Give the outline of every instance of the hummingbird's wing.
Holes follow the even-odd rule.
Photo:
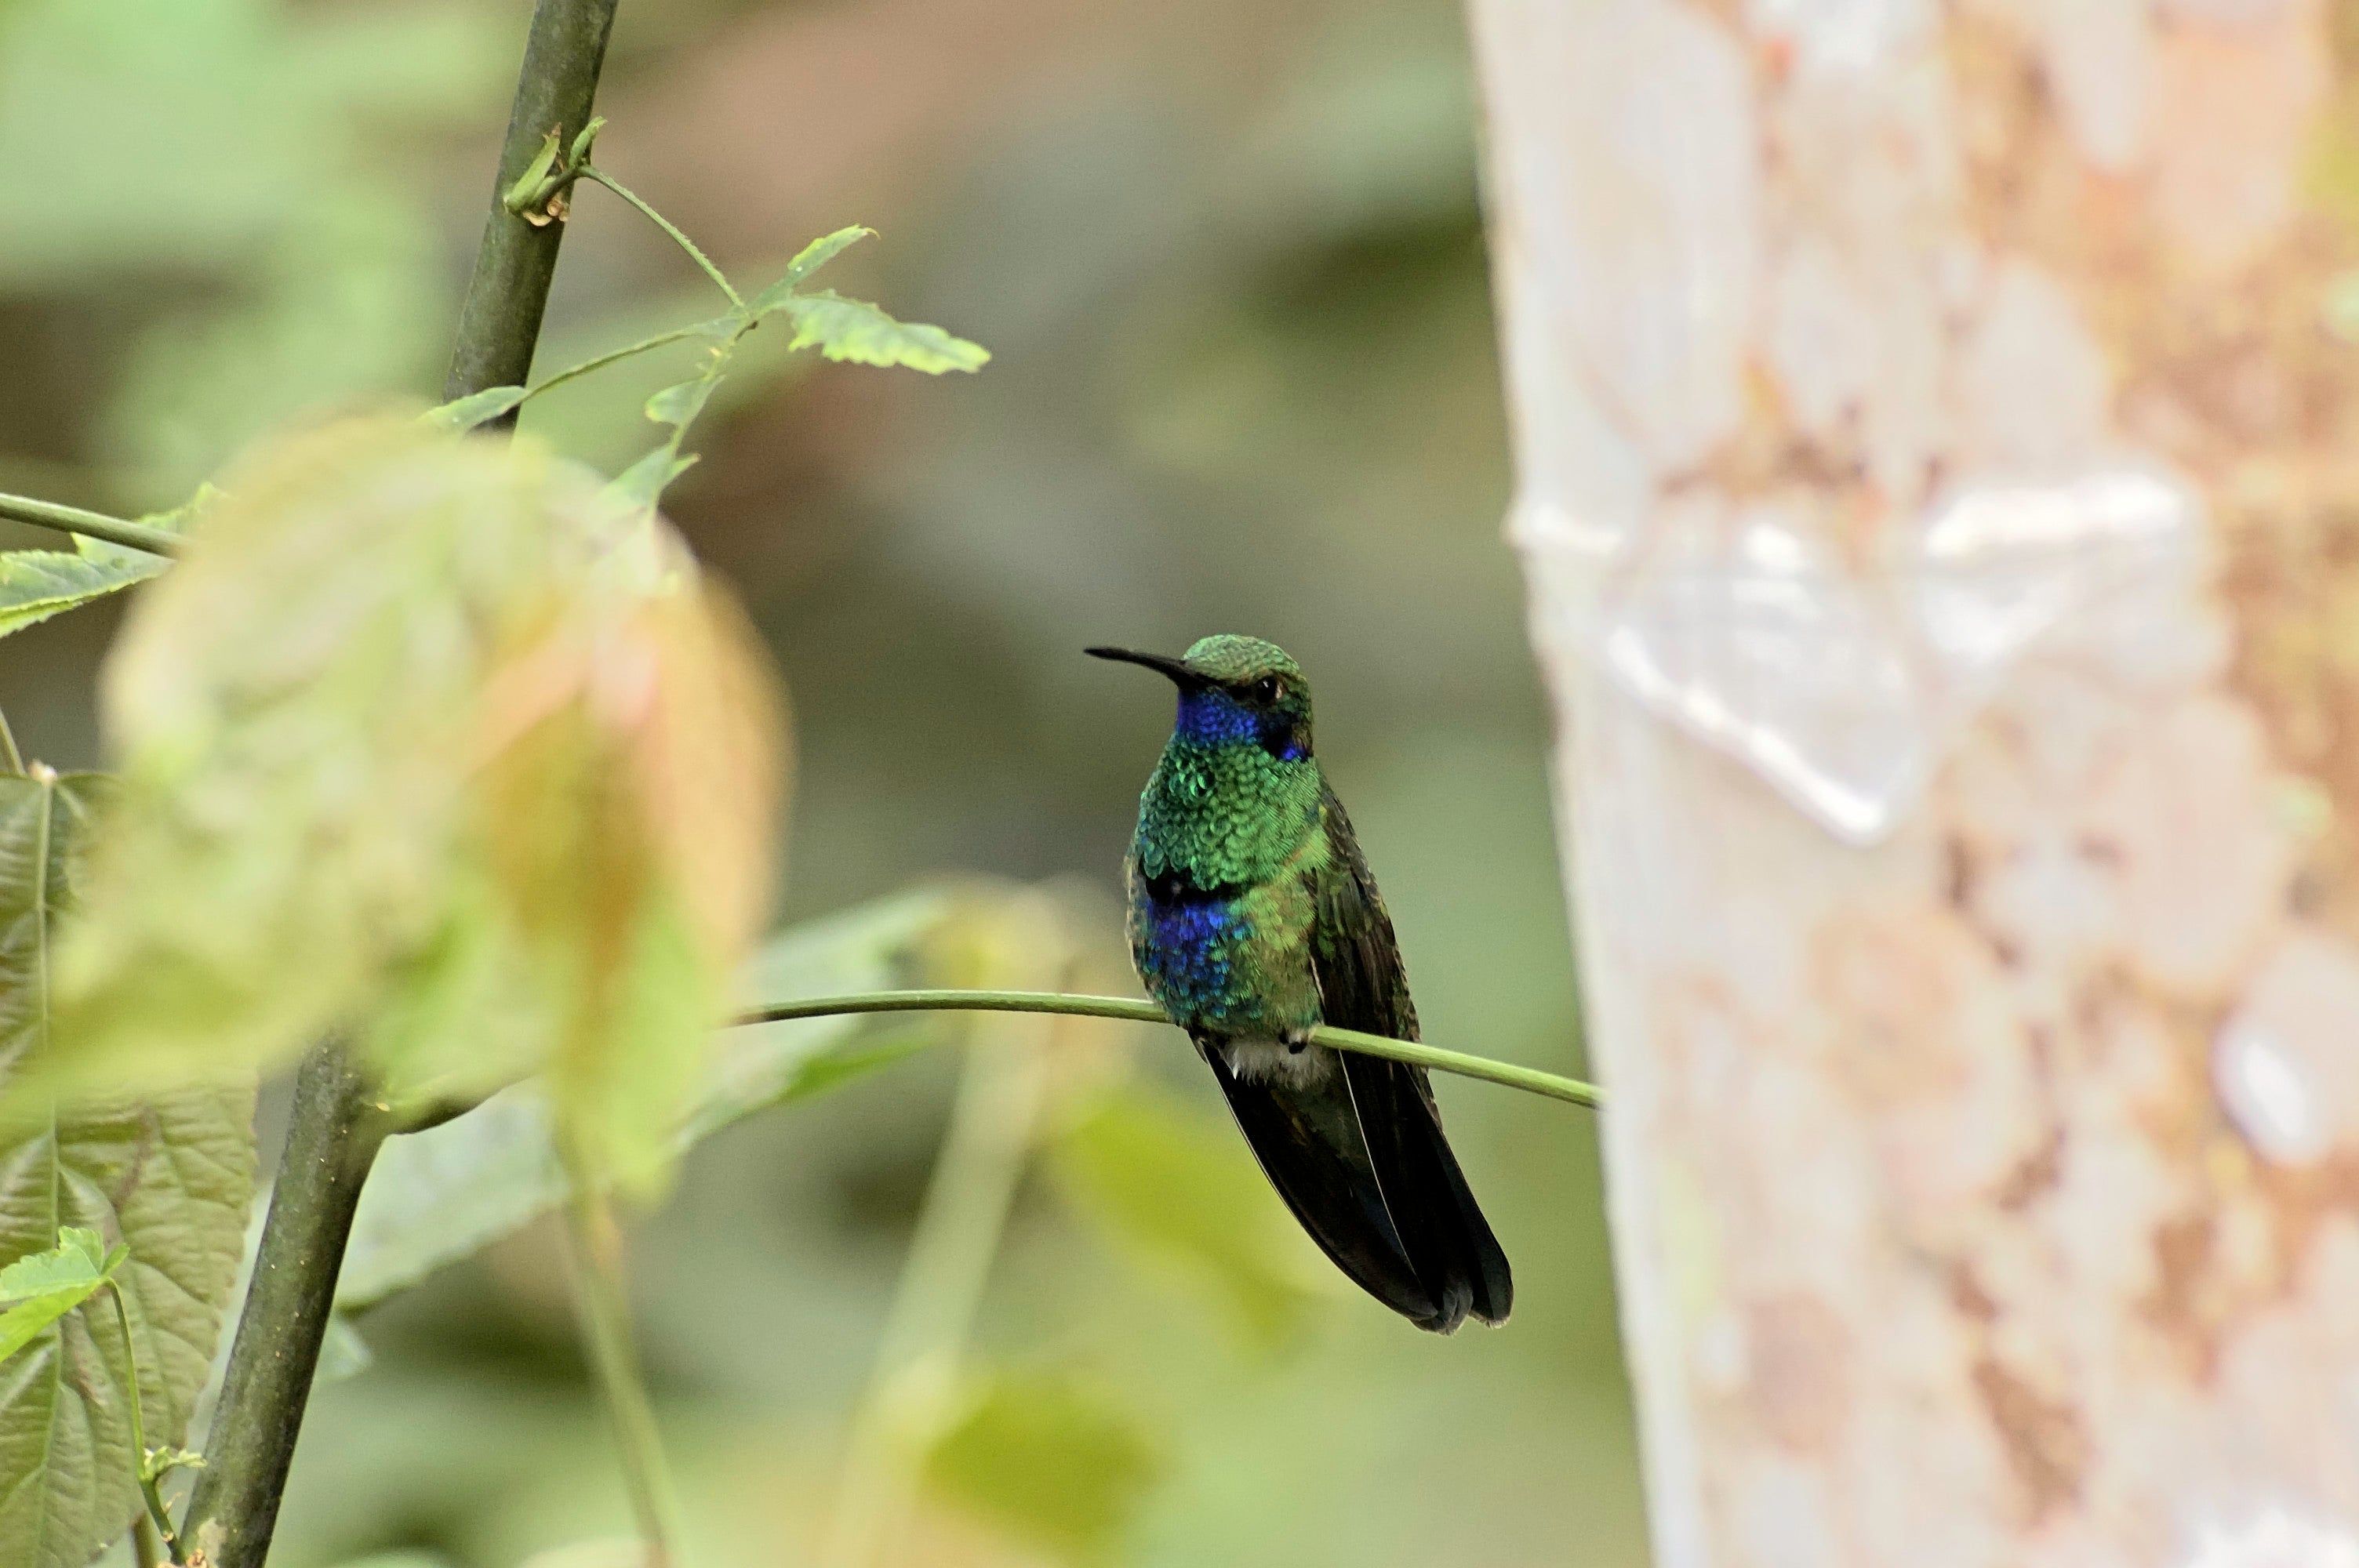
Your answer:
[[[1443,1314],[1408,1258],[1385,1204],[1348,1087],[1339,1071],[1306,1080],[1243,1076],[1228,1062],[1223,1041],[1200,1034],[1194,1042],[1218,1080],[1241,1131],[1269,1181],[1306,1232],[1345,1275],[1393,1310],[1426,1327],[1442,1328]]]
[[[1408,1065],[1347,1051],[1339,1054],[1368,1161],[1397,1237],[1438,1313],[1426,1325],[1448,1332],[1469,1312],[1487,1324],[1506,1319],[1513,1302],[1511,1270],[1447,1142],[1426,1071]],[[1418,1024],[1393,927],[1346,814],[1330,789],[1322,801],[1331,853],[1327,865],[1312,874],[1316,912],[1311,955],[1325,1023],[1397,1038],[1418,1039]]]

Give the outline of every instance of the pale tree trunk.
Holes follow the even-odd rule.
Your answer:
[[[1534,633],[1561,719],[1557,775],[1605,1131],[1616,1262],[1663,1568],[1906,1564],[1909,1568],[2359,1568],[2359,6],[2264,0],[1473,0],[1498,285],[1522,482],[1512,531],[1528,563]]]

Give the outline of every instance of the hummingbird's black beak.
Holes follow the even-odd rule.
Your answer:
[[[1184,689],[1201,687],[1207,683],[1180,658],[1108,646],[1093,646],[1083,650],[1088,655],[1111,661],[1135,664],[1158,671]]]

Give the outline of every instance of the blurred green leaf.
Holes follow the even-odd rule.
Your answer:
[[[1127,1250],[1154,1265],[1175,1268],[1230,1306],[1255,1340],[1281,1344],[1299,1332],[1314,1296],[1304,1276],[1302,1247],[1238,1139],[1169,1098],[1136,1084],[1105,1092],[1060,1127],[1053,1148],[1054,1166],[1070,1198]]]
[[[104,416],[101,433],[105,449],[125,465],[176,486],[218,471],[263,432],[328,408],[383,398],[389,390],[426,390],[441,375],[440,340],[450,310],[443,254],[433,224],[388,183],[356,173],[330,180],[257,247],[232,288],[161,314],[137,337]]]
[[[451,1568],[451,1559],[437,1552],[420,1550],[404,1549],[374,1553],[362,1558],[348,1560],[338,1564],[336,1568]]]
[[[340,1311],[331,1314],[315,1373],[316,1381],[331,1383],[344,1380],[368,1369],[375,1362],[375,1353],[349,1315]]]
[[[502,384],[430,408],[420,419],[440,429],[457,432],[471,430],[519,406],[528,395],[526,387]]]
[[[478,125],[495,111],[514,73],[515,22],[468,0],[299,8],[267,0],[179,0],[94,5],[80,0],[22,0],[0,10],[0,287],[95,308],[127,329],[130,355],[94,367],[111,394],[97,443],[103,454],[164,488],[213,471],[236,448],[278,419],[328,402],[432,384],[452,286],[436,222],[402,166],[420,162],[421,129]],[[143,304],[129,319],[114,307],[127,287]]]
[[[149,1441],[168,1447],[182,1440],[219,1332],[221,1313],[236,1274],[254,1161],[251,1082],[152,1095],[143,1105],[93,1104],[63,1110],[16,1101],[20,1116],[0,1125],[0,1257],[16,1260],[0,1276],[2,1291],[113,1272],[133,1329]],[[69,1308],[90,1291],[75,1283],[3,1317],[15,1357],[0,1384],[0,1561],[25,1568],[80,1568],[125,1528],[139,1505],[127,1417],[128,1364],[111,1322],[97,1332]],[[0,778],[0,1088],[13,1088],[45,1049],[54,924],[75,906],[82,878],[82,842],[108,785],[101,778],[35,774]],[[102,1251],[106,1234],[123,1240]]]
[[[797,326],[790,346],[797,349],[816,346],[829,360],[882,366],[905,366],[935,374],[951,371],[974,372],[990,359],[989,351],[930,325],[899,322],[875,306],[826,292],[811,295],[791,295],[774,308],[789,315]]]
[[[537,1552],[526,1561],[521,1568],[643,1568],[648,1555],[645,1543],[634,1538],[614,1538],[574,1542]]]
[[[1081,1563],[1108,1560],[1164,1468],[1161,1454],[1138,1421],[1116,1404],[1067,1377],[1037,1374],[999,1376],[987,1383],[932,1447],[925,1473],[931,1487],[1027,1541]]]
[[[333,106],[340,123],[375,122],[400,128],[483,124],[501,108],[512,88],[518,34],[514,17],[475,0],[381,0],[378,4],[303,9],[292,15],[285,40],[287,74],[314,102]]]
[[[107,669],[106,718],[126,759],[123,806],[92,872],[90,907],[60,968],[58,1075],[71,1082],[173,1081],[288,1057],[326,1028],[348,1025],[401,1097],[473,1093],[542,1070],[580,1157],[639,1190],[661,1178],[732,970],[766,900],[776,778],[775,702],[749,633],[659,522],[625,519],[598,497],[595,481],[536,447],[464,440],[402,418],[350,420],[275,446],[245,466],[181,565],[140,606]]]
[[[783,308],[790,296],[822,266],[854,243],[875,234],[874,230],[858,225],[844,228],[811,242],[792,259],[782,276],[759,293],[749,305],[750,312],[757,317]]]
[[[337,1286],[339,1312],[363,1311],[557,1207],[567,1193],[547,1098],[540,1085],[526,1084],[505,1089],[449,1123],[388,1140],[364,1191]],[[924,1037],[907,1029],[844,1016],[728,1030],[712,1056],[698,1100],[678,1137],[681,1151],[756,1110],[819,1093],[908,1054]],[[949,911],[946,896],[927,892],[896,898],[783,933],[766,944],[747,966],[740,993],[763,1000],[883,988],[896,983]]]

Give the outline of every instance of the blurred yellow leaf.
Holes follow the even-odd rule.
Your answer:
[[[92,868],[87,917],[65,952],[58,1035],[71,1079],[84,1085],[182,1078],[285,1058],[332,1028],[352,1032],[399,1094],[477,1093],[529,1071],[546,1070],[563,1135],[594,1166],[643,1189],[662,1175],[704,1047],[767,898],[782,757],[777,698],[751,635],[658,519],[630,517],[600,497],[600,480],[535,446],[468,439],[391,416],[350,420],[270,446],[245,465],[193,537],[189,557],[138,604],[105,674],[105,720],[123,762],[123,803]]]

